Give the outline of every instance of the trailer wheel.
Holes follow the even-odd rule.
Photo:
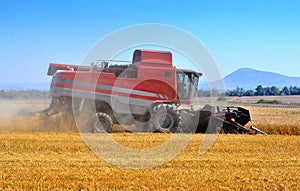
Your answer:
[[[162,132],[167,133],[172,132],[176,132],[176,130],[180,128],[182,120],[180,111],[175,108],[174,106],[167,104],[158,104],[160,105],[156,105],[153,109],[151,115],[153,126],[156,130]]]
[[[94,115],[91,120],[91,124],[92,132],[97,133],[101,133],[106,132],[108,133],[112,132],[112,126],[113,122],[111,117],[107,114],[102,112],[99,112]]]

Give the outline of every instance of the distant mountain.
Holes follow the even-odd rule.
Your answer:
[[[255,70],[256,69],[246,68],[242,68],[235,71],[224,78],[225,89],[229,90],[236,89],[238,86],[247,90],[250,89],[254,89],[259,85],[261,85],[265,87],[268,86],[275,86],[281,88],[285,86],[300,86],[300,77],[290,77],[283,75],[271,72]],[[207,89],[207,84],[200,84],[200,88]],[[216,86],[216,84],[220,83],[220,81],[216,81],[211,84],[212,86]]]
[[[43,83],[0,83],[0,90],[26,90],[30,89],[45,90],[49,90],[50,86],[50,82],[45,82]]]

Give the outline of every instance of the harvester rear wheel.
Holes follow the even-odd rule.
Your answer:
[[[97,133],[101,133],[105,132],[109,133],[112,132],[112,127],[113,121],[111,117],[107,114],[102,112],[99,112],[94,115],[91,120],[91,124],[92,132]]]

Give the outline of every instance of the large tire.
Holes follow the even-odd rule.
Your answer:
[[[178,132],[181,126],[182,120],[181,114],[179,110],[177,110],[174,106],[167,104],[158,104],[160,105],[156,105],[152,110],[151,115],[151,119],[154,129],[155,129],[160,132],[168,133],[173,132]]]
[[[108,133],[112,132],[112,128],[113,122],[112,118],[107,114],[102,112],[98,112],[100,113],[96,113],[91,119],[91,129],[93,133],[102,133],[106,132]]]

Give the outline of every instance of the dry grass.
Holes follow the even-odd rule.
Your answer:
[[[260,100],[262,99],[267,100],[276,100],[283,104],[290,105],[294,105],[299,106],[300,104],[300,96],[298,95],[295,95],[291,96],[253,96],[235,97],[236,96],[230,97],[226,97],[226,100],[230,105],[231,103],[236,105],[251,104],[255,103]],[[216,99],[218,98],[213,98]]]
[[[74,128],[59,114],[48,119],[42,118],[38,115],[0,115],[0,131],[10,131],[0,133],[0,189],[15,190],[64,190],[68,189],[75,190],[295,190],[299,189],[300,156],[299,152],[300,144],[300,136],[280,135],[261,136],[239,135],[219,135],[216,142],[210,150],[203,155],[199,155],[199,146],[204,135],[194,135],[192,140],[183,152],[171,161],[151,169],[135,170],[123,169],[112,165],[105,162],[90,151]],[[278,134],[299,134],[300,124],[300,108],[278,108],[247,106],[252,115],[253,125],[269,133]],[[167,134],[150,133],[144,134],[115,133],[108,135],[119,143],[127,147],[143,149],[156,147],[169,139],[173,135]],[[19,102],[8,112],[15,113],[21,111],[31,112],[47,108],[48,104],[43,102]],[[5,114],[6,103],[1,101],[1,109]]]
[[[218,101],[219,97],[203,97],[195,98],[195,103],[198,103],[198,101],[200,105],[210,104],[214,103],[214,105],[224,105],[222,104],[231,105],[236,105],[238,106],[243,105],[247,105],[256,103],[260,100],[262,99],[267,100],[276,100],[283,104],[288,105],[300,106],[300,96],[298,95],[294,95],[292,96],[245,96],[241,97],[231,96],[225,97],[226,100],[222,101]]]
[[[32,115],[32,113],[45,109],[49,106],[49,100],[14,101],[4,100],[0,100],[0,131],[19,132],[77,132],[77,128],[67,119],[60,114],[50,117],[51,118],[42,117],[38,114]],[[279,134],[300,135],[300,107],[291,108],[277,107],[248,106],[247,106],[241,106],[250,109],[253,125],[262,130],[270,134]],[[295,97],[283,97],[282,99],[290,102],[295,101]],[[114,130],[123,130],[119,126],[115,125]]]
[[[279,134],[300,135],[300,108],[285,108],[267,107],[249,106],[245,108],[247,108],[250,110],[252,119],[253,125],[266,132],[270,134]]]
[[[137,170],[122,169],[111,165],[98,158],[87,147],[77,133],[0,133],[0,189],[25,190],[43,190],[47,189],[54,190],[61,189],[82,190],[295,190],[299,189],[300,153],[298,152],[300,147],[300,136],[278,136],[220,135],[212,148],[205,155],[199,155],[199,145],[204,135],[195,135],[185,151],[172,160],[162,165],[151,169]],[[116,133],[113,137],[123,144],[135,148],[146,144],[154,146],[161,141],[163,134],[146,134],[141,140],[141,135],[127,134]]]

